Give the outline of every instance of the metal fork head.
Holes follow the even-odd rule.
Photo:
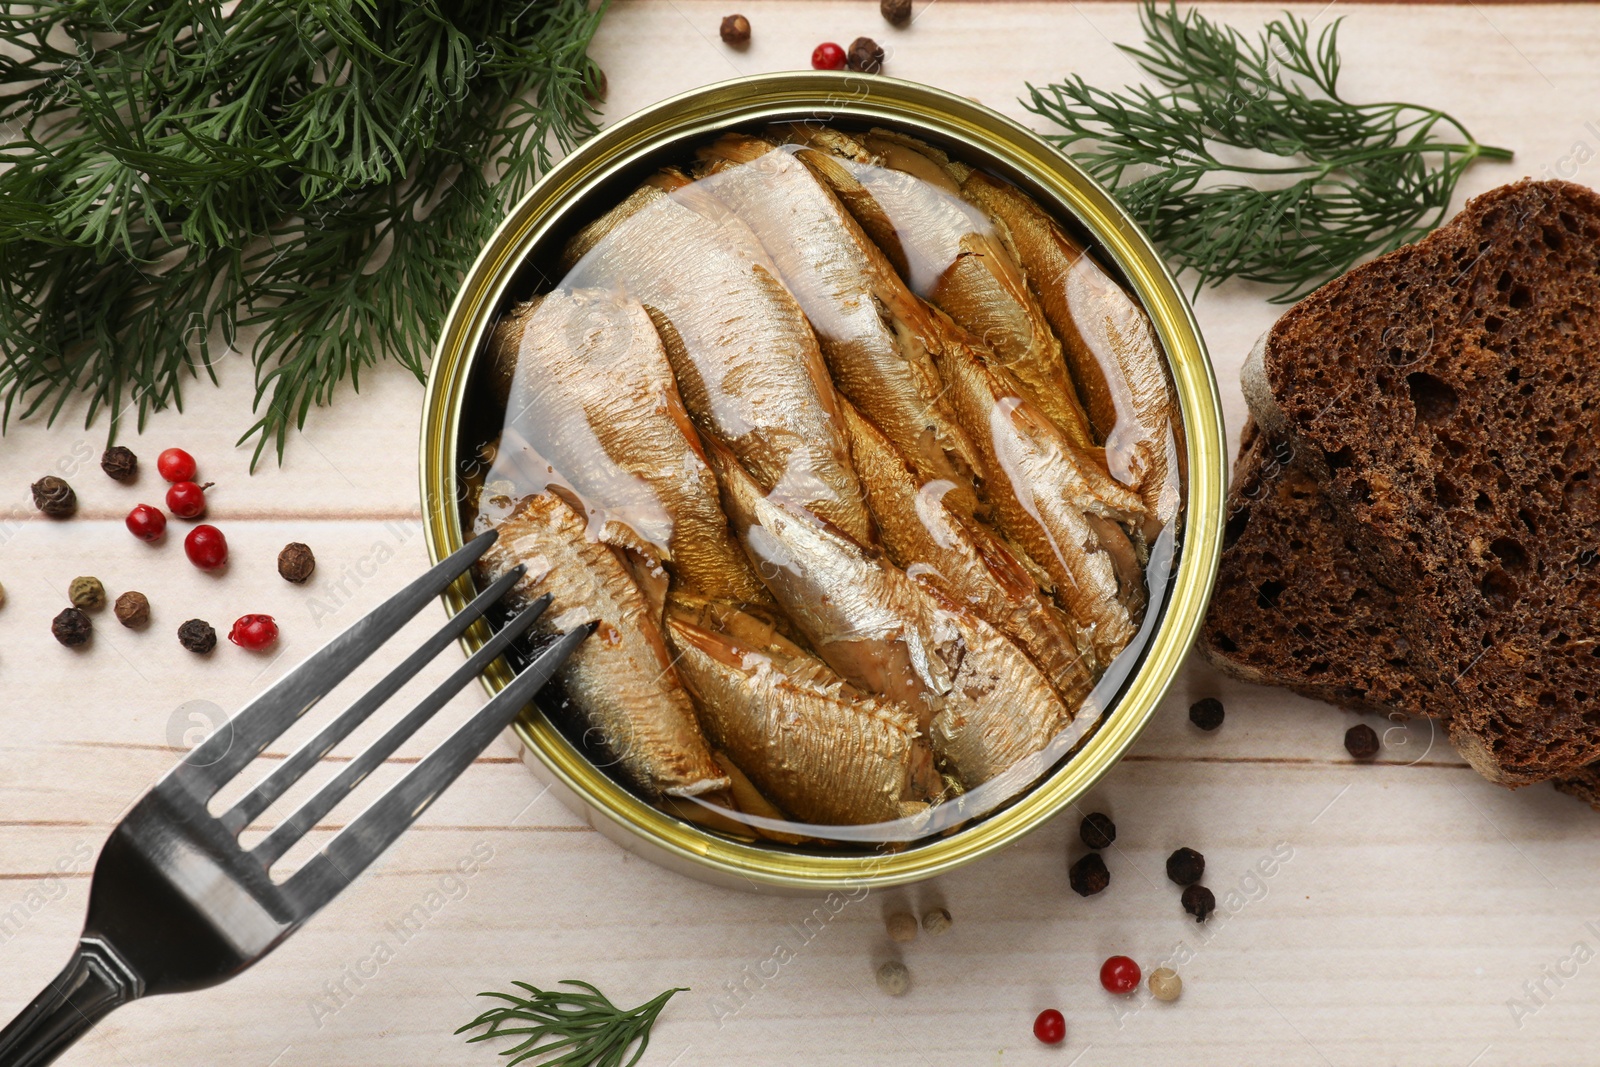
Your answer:
[[[340,775],[282,825],[294,828],[266,848],[245,849],[237,833],[264,804],[262,789],[276,797],[439,651],[477,621],[511,583],[496,582],[336,722],[294,755],[293,775],[275,775],[223,817],[211,815],[206,805],[214,794],[420,610],[466,572],[496,538],[487,532],[417,579],[282,678],[187,756],[128,812],[109,839],[96,866],[85,935],[107,940],[143,980],[143,993],[173,992],[213,985],[248,967],[283,940],[369,865],[485,747],[508,724],[589,632],[587,626],[562,636],[533,658],[508,686],[328,843],[326,847],[280,885],[270,878],[271,863],[366,775],[536,620],[549,598],[528,606],[361,758],[359,773]]]

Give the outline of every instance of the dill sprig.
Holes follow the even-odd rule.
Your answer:
[[[87,394],[87,422],[107,414],[111,440],[131,409],[142,428],[150,412],[181,404],[185,379],[215,374],[214,329],[232,353],[239,326],[255,326],[256,420],[239,440],[282,451],[289,430],[378,359],[391,355],[420,378],[457,281],[501,216],[559,151],[590,135],[603,78],[587,51],[602,13],[583,0],[422,0],[398,4],[369,0],[120,0],[116,5],[79,1],[0,6],[0,394],[4,418],[57,417],[74,395]]]
[[[1196,289],[1234,276],[1272,285],[1274,302],[1290,302],[1363,259],[1415,240],[1442,223],[1461,173],[1476,159],[1509,160],[1511,151],[1479,145],[1458,121],[1439,110],[1406,103],[1354,104],[1339,95],[1338,19],[1312,38],[1310,25],[1289,13],[1265,26],[1257,42],[1192,10],[1146,1],[1142,9],[1144,47],[1120,46],[1157,84],[1108,93],[1076,77],[1030,90],[1024,106],[1066,131],[1045,135],[1109,188],[1155,241],[1175,268],[1195,271]]]
[[[530,996],[493,991],[478,995],[507,1001],[506,1006],[489,1009],[455,1032],[459,1034],[486,1025],[487,1031],[467,1039],[470,1043],[517,1036],[524,1039],[501,1052],[510,1067],[536,1057],[555,1057],[540,1060],[542,1067],[632,1067],[643,1055],[649,1043],[649,1031],[669,999],[684,988],[672,988],[632,1010],[619,1009],[592,984],[566,979],[559,984],[589,991],[543,990],[523,982],[513,982]],[[632,1046],[632,1057],[622,1060]]]

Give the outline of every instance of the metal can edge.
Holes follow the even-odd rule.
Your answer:
[[[1103,189],[1065,156],[1026,128],[969,100],[917,83],[838,72],[797,72],[746,77],[691,90],[624,118],[569,154],[546,174],[501,223],[462,282],[440,334],[427,384],[421,428],[420,473],[425,538],[431,559],[438,560],[461,543],[456,478],[459,420],[471,360],[512,272],[576,192],[670,141],[781,117],[881,121],[967,147],[973,154],[1026,177],[1057,209],[1078,219],[1105,247],[1150,315],[1167,355],[1182,413],[1188,462],[1183,548],[1164,618],[1112,715],[1083,749],[1012,805],[965,830],[899,852],[830,856],[798,854],[730,841],[678,822],[637,799],[582,758],[535,712],[525,713],[515,728],[528,753],[572,795],[580,797],[607,835],[664,866],[705,880],[748,888],[802,892],[900,884],[932,878],[1008,845],[1048,820],[1094,785],[1136,740],[1177,673],[1204,617],[1221,549],[1227,466],[1226,441],[1218,388],[1191,308],[1146,236]],[[465,579],[445,595],[448,611],[457,611],[471,594]],[[499,661],[483,680],[491,692],[504,685],[510,673]],[[487,638],[481,622],[462,639],[471,649]]]

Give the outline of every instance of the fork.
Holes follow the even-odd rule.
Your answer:
[[[69,965],[0,1035],[0,1067],[36,1067],[50,1062],[114,1008],[143,996],[199,989],[223,982],[261,959],[332,899],[394,841],[501,731],[593,628],[581,626],[551,643],[477,713],[280,885],[269,876],[271,866],[439,709],[531,626],[551,601],[547,594],[519,612],[433,692],[252,848],[243,848],[237,835],[513,587],[524,568],[514,568],[487,587],[443,627],[219,817],[207,805],[218,791],[435,597],[465,573],[496,539],[492,531],[477,537],[361,619],[270,687],[187,755],[132,807],[111,834],[95,867],[84,931]]]

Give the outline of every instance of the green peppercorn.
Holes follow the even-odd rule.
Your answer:
[[[73,579],[69,586],[69,597],[74,607],[87,611],[98,611],[106,605],[106,593],[102,583],[97,578],[90,576],[81,576]]]

